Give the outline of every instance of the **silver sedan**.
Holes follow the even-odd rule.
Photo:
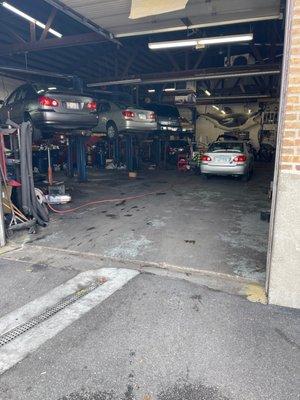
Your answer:
[[[201,161],[201,173],[207,178],[213,175],[225,175],[240,176],[243,180],[248,181],[252,175],[254,167],[254,157],[251,150],[251,145],[246,142],[240,141],[218,141],[211,144],[208,149],[203,155]]]
[[[116,138],[119,133],[126,133],[130,132],[143,133],[157,130],[157,122],[155,112],[141,108],[136,108],[135,106],[129,105],[119,102],[105,101],[101,101],[98,112],[99,116],[99,121],[97,126],[93,130],[93,132],[107,133],[107,136],[111,139]]]

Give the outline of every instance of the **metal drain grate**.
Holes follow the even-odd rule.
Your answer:
[[[78,300],[94,290],[102,284],[101,282],[96,282],[91,284],[85,288],[79,291],[68,296],[52,307],[48,308],[48,309],[38,316],[31,319],[27,322],[18,326],[10,331],[0,336],[0,347],[8,343],[13,340],[17,337],[31,329],[39,324],[44,321],[48,319],[60,311]]]

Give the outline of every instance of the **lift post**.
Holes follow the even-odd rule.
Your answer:
[[[81,182],[86,182],[87,180],[87,175],[86,154],[86,149],[85,147],[86,137],[81,135],[77,135],[76,137],[75,135],[76,158],[77,164],[77,171],[78,181]]]
[[[67,140],[67,175],[69,178],[73,178],[74,176],[73,156],[74,150],[74,141],[72,137],[69,137]]]

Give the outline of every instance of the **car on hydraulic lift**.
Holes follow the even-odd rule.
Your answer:
[[[55,132],[71,132],[77,130],[90,130],[98,124],[97,103],[94,98],[89,95],[72,90],[65,87],[60,87],[56,85],[38,84],[33,84],[25,84],[19,87],[9,95],[0,108],[0,123],[5,124],[8,118],[9,119],[19,124],[26,120],[30,123],[33,134],[33,140],[51,137]]]
[[[108,138],[111,140],[115,139],[120,134],[133,133],[146,134],[147,132],[156,131],[157,127],[156,114],[151,110],[147,110],[127,103],[108,101],[99,101],[98,111],[99,119],[98,125],[93,130],[94,133],[106,133]]]
[[[147,109],[154,111],[157,117],[157,130],[159,134],[163,134],[171,135],[176,134],[180,135],[182,133],[182,129],[181,124],[179,111],[178,111],[177,107],[170,105],[154,103],[146,103],[142,106]]]
[[[201,172],[204,177],[208,178],[214,175],[228,175],[241,177],[244,181],[248,181],[252,176],[254,168],[254,157],[252,151],[252,147],[245,141],[239,141],[235,140],[233,141],[217,141],[210,144],[206,152],[202,155],[201,162]]]

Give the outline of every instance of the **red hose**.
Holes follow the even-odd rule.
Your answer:
[[[155,191],[157,192],[152,192],[146,193],[139,195],[122,198],[107,199],[101,200],[97,200],[85,203],[81,205],[71,209],[65,210],[58,210],[53,207],[48,203],[47,204],[50,210],[54,212],[62,215],[68,213],[76,211],[82,208],[97,204],[107,203],[111,203],[132,200],[136,199],[141,198],[159,193],[159,192]]]

